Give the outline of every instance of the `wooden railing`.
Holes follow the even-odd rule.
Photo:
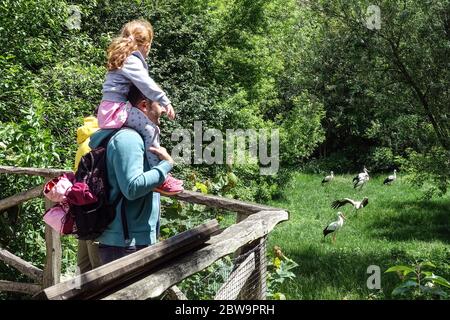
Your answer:
[[[236,212],[236,223],[218,233],[213,233],[203,245],[167,260],[167,256],[161,258],[149,261],[147,255],[156,256],[161,252],[157,250],[168,250],[165,242],[175,241],[177,236],[183,238],[183,235],[179,235],[128,256],[78,276],[60,284],[61,256],[61,243],[59,234],[47,225],[45,226],[46,260],[43,271],[0,247],[0,260],[37,282],[33,284],[4,281],[0,280],[0,291],[9,291],[35,294],[41,291],[40,297],[50,299],[81,299],[98,298],[115,300],[120,299],[144,299],[158,297],[169,289],[170,296],[179,298],[184,296],[174,285],[209,266],[219,259],[231,254],[241,254],[252,251],[246,262],[253,267],[250,273],[259,281],[251,288],[253,293],[249,298],[264,299],[266,287],[264,274],[266,266],[261,260],[266,256],[264,242],[267,236],[278,223],[289,219],[288,212],[283,209],[190,191],[185,191],[172,197],[178,200]],[[65,170],[0,166],[0,173],[36,175],[50,179],[63,173],[71,171]],[[16,195],[0,200],[0,211],[42,195],[43,184]],[[240,286],[239,291],[245,291],[246,281],[236,284],[236,273],[240,272],[238,267],[229,277],[234,286]],[[223,298],[226,285],[222,287],[216,298]],[[46,209],[53,206],[47,199],[45,205]],[[68,284],[77,283],[76,288]],[[190,233],[195,233],[195,227]]]

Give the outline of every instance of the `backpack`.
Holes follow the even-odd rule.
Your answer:
[[[129,238],[125,212],[125,208],[126,198],[120,193],[118,197],[111,203],[109,201],[109,188],[106,157],[108,144],[113,135],[119,131],[115,129],[111,134],[104,139],[98,147],[93,149],[81,158],[78,168],[75,174],[75,182],[71,190],[77,189],[66,195],[69,200],[69,210],[68,212],[75,222],[75,227],[73,233],[81,240],[93,240],[97,238],[101,235],[114,219],[116,214],[115,209],[118,203],[122,200],[121,213],[125,239]],[[82,201],[86,199],[90,201]]]

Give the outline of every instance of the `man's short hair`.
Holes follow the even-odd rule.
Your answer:
[[[146,100],[150,102],[152,101],[148,99],[142,94],[142,93],[136,86],[132,85],[129,92],[128,96],[128,100],[131,104],[132,106],[136,107],[141,101]]]

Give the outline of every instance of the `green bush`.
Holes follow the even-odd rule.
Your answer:
[[[432,263],[428,261],[418,262],[411,266],[399,265],[391,267],[385,271],[387,273],[396,272],[402,281],[392,292],[392,296],[396,297],[414,299],[447,299],[449,296],[450,282],[438,275],[434,274],[433,270],[437,267]]]
[[[424,198],[430,199],[434,196],[443,196],[447,192],[450,182],[450,151],[447,151],[440,147],[432,147],[429,151],[420,153],[410,149],[409,148],[407,158],[403,160],[403,166],[408,174],[409,174],[407,178],[413,185],[422,188]]]

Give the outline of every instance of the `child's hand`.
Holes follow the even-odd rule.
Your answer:
[[[170,120],[174,120],[175,118],[175,112],[173,106],[170,104],[166,106],[166,111],[168,116]]]

